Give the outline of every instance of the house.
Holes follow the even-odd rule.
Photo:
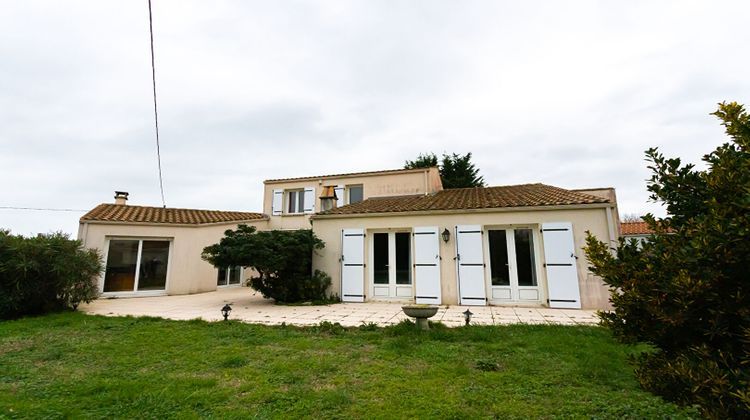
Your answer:
[[[622,237],[626,239],[633,239],[640,244],[645,241],[654,233],[652,229],[643,221],[632,221],[628,222],[622,221],[620,225]]]
[[[238,267],[218,271],[199,258],[202,247],[219,241],[224,231],[246,223],[261,230],[311,228],[327,245],[313,256],[313,268],[327,272],[333,280],[332,291],[345,302],[391,301],[457,305],[522,305],[567,308],[609,308],[609,292],[601,280],[590,274],[582,248],[587,230],[606,242],[618,240],[618,216],[615,192],[612,188],[570,190],[542,184],[534,184],[443,190],[437,167],[265,180],[263,213],[226,212],[129,206],[124,202],[101,205],[82,217],[79,235],[87,246],[98,248],[107,255],[107,271],[101,283],[104,294],[143,294],[140,284],[153,284],[154,270],[163,278],[150,293],[180,294],[207,291],[235,282],[243,275]],[[168,261],[150,266],[159,244]],[[110,287],[123,271],[127,274],[124,286]]]

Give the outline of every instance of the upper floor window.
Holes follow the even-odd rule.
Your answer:
[[[350,185],[346,187],[347,191],[347,200],[346,204],[351,204],[363,201],[363,185]]]
[[[287,207],[286,205],[287,212],[292,214],[297,213],[303,213],[304,210],[305,198],[304,190],[292,190],[286,192],[287,198]]]

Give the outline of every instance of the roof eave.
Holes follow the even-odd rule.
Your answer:
[[[257,222],[268,221],[270,217],[266,216],[262,218],[241,220],[233,221],[212,222],[204,223],[176,223],[164,222],[165,223],[154,222],[118,221],[100,220],[88,220],[80,219],[78,224],[85,224],[83,223],[93,224],[116,225],[157,226],[165,227],[165,226],[188,227],[194,227],[192,228],[201,227],[227,225],[250,223]]]
[[[315,220],[328,219],[374,217],[387,217],[404,216],[423,215],[427,214],[431,215],[450,214],[485,213],[532,211],[559,210],[589,209],[600,208],[609,208],[614,206],[609,202],[601,203],[574,204],[564,205],[538,206],[504,207],[469,209],[429,210],[394,212],[353,213],[347,214],[316,214],[310,217]]]

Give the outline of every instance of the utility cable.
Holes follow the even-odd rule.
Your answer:
[[[162,172],[160,151],[159,130],[158,121],[157,102],[156,89],[155,70],[154,47],[152,12],[151,0],[148,0],[149,18],[150,41],[151,53],[152,80],[153,88],[154,115],[155,119],[156,145],[160,192],[163,207],[166,208],[164,193]]]

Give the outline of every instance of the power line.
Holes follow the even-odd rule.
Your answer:
[[[90,210],[73,209],[67,208],[48,208],[26,207],[2,206],[0,206],[0,209],[5,210],[21,210],[42,211],[46,211],[69,212],[86,212]]]
[[[163,180],[161,162],[160,151],[159,130],[158,123],[157,100],[156,91],[155,70],[154,47],[151,0],[148,0],[149,18],[150,41],[151,53],[152,80],[153,84],[153,96],[154,108],[155,124],[156,140],[157,158],[160,190],[163,207],[166,207],[164,196]]]

